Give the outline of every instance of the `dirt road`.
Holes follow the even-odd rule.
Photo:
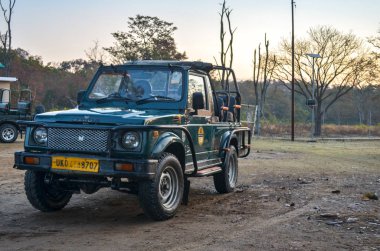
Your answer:
[[[218,195],[213,187],[212,178],[192,179],[189,205],[181,207],[175,218],[164,222],[154,222],[144,215],[135,196],[105,189],[91,195],[82,194],[74,195],[68,206],[60,212],[42,213],[34,209],[26,199],[23,186],[23,172],[12,169],[14,151],[23,149],[21,140],[14,144],[0,144],[0,250],[200,250],[380,250],[380,200],[363,200],[362,195],[368,192],[380,194],[380,142],[343,142],[311,143],[259,140],[254,143],[254,150],[248,158],[239,160],[239,186],[236,192],[225,195]]]

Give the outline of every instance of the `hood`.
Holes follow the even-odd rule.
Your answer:
[[[36,121],[47,122],[66,122],[79,123],[102,124],[111,124],[109,125],[125,124],[140,125],[144,124],[146,120],[150,120],[154,117],[168,115],[168,113],[163,114],[162,112],[155,110],[147,110],[145,111],[128,109],[108,108],[95,108],[86,110],[78,109],[74,109],[62,111],[49,112],[37,115],[35,119]]]

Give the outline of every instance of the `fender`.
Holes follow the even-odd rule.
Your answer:
[[[238,128],[231,131],[228,131],[223,134],[222,137],[220,144],[220,148],[219,155],[222,159],[223,158],[225,157],[225,153],[224,149],[228,148],[231,143],[232,142],[236,142],[236,144],[235,146],[238,151],[239,147],[239,144],[242,144],[242,142],[239,142],[237,135],[240,132],[248,132],[248,145],[247,145],[243,147],[247,147],[248,151],[244,154],[239,156],[239,153],[238,156],[239,158],[248,156],[250,152],[251,136],[251,131],[247,128],[243,128],[245,127],[241,128]]]
[[[159,158],[159,157],[164,151],[168,146],[174,143],[178,143],[182,145],[183,149],[185,149],[184,145],[181,138],[179,136],[172,132],[165,132],[157,139],[156,143],[153,147],[153,149],[151,155],[152,158]]]
[[[20,127],[16,122],[7,120],[1,120],[0,122],[0,126],[4,124],[10,124],[16,127],[18,131],[19,130],[20,132]]]
[[[222,159],[223,158],[225,157],[225,153],[224,149],[228,148],[230,143],[232,139],[237,139],[236,134],[232,135],[233,131],[226,131],[222,136],[222,138],[220,142],[219,151],[219,155]]]

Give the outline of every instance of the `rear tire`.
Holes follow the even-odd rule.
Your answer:
[[[26,194],[29,201],[33,207],[43,212],[48,212],[60,210],[66,206],[72,197],[72,193],[63,190],[55,187],[51,185],[46,184],[44,180],[46,174],[43,172],[37,172],[29,170],[25,172],[25,180],[24,182]]]
[[[5,143],[12,143],[17,139],[18,135],[18,130],[15,125],[9,124],[8,123],[6,124],[1,125],[0,130],[0,142]]]
[[[233,192],[236,186],[238,178],[238,159],[236,149],[232,144],[229,148],[229,150],[226,154],[226,155],[222,172],[214,175],[213,177],[214,179],[214,185],[217,192],[222,193],[228,193]]]
[[[154,180],[141,182],[139,184],[139,190],[138,194],[141,205],[147,215],[153,219],[158,221],[170,219],[174,216],[182,200],[184,188],[184,176],[179,160],[172,154],[168,153],[164,153],[160,159],[157,166],[157,172]]]

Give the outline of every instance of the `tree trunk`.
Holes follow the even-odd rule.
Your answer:
[[[260,106],[257,106],[257,111],[255,115],[256,116],[255,123],[255,134],[258,136],[260,136],[261,128],[261,121],[260,121],[261,119]]]
[[[255,134],[258,136],[260,136],[261,130],[261,119],[263,112],[263,103],[261,100],[257,106],[257,110],[255,122]]]

